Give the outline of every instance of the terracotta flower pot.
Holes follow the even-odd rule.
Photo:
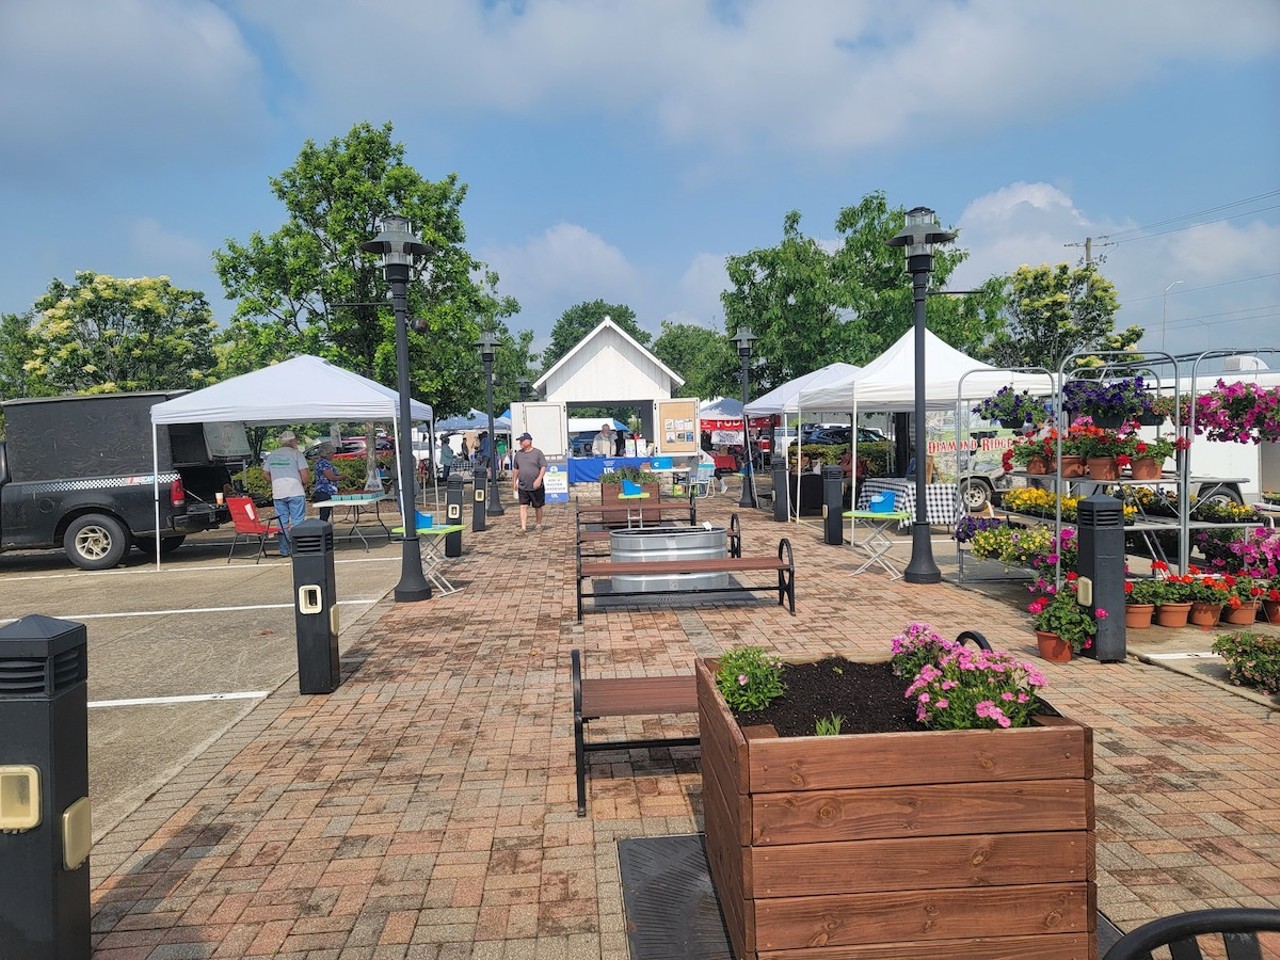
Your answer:
[[[1049,471],[1049,463],[1046,458],[1039,456],[1034,456],[1026,463],[1026,473],[1029,475],[1046,475]]]
[[[1054,633],[1035,630],[1039,656],[1047,661],[1063,663],[1068,662],[1072,659],[1072,648],[1070,644]]]
[[[1127,604],[1125,608],[1125,624],[1127,629],[1146,629],[1150,628],[1155,610],[1154,604]]]
[[[1158,605],[1154,621],[1161,626],[1173,628],[1186,627],[1189,614],[1192,604],[1189,602],[1171,602]]]
[[[1250,625],[1255,622],[1257,613],[1258,601],[1248,601],[1243,603],[1237,608],[1225,607],[1222,612],[1222,622],[1237,625]]]
[[[1162,478],[1162,462],[1155,458],[1141,458],[1133,461],[1130,466],[1131,475],[1133,480],[1157,480]]]
[[[1113,457],[1088,457],[1087,462],[1087,468],[1089,479],[1100,480],[1118,480],[1120,475],[1118,461]]]
[[[1266,620],[1269,623],[1275,623],[1280,622],[1280,601],[1272,600],[1264,600],[1262,603],[1262,610]]]
[[[1223,609],[1222,605],[1214,602],[1194,601],[1191,606],[1188,619],[1191,624],[1207,628],[1217,625]]]
[[[1068,479],[1073,478],[1079,478],[1084,476],[1085,470],[1084,458],[1072,455],[1063,455],[1061,459],[1061,476]]]

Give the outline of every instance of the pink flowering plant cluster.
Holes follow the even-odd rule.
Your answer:
[[[782,680],[782,661],[759,647],[734,647],[720,656],[716,680],[717,687],[729,707],[736,712],[753,712],[762,710],[785,692],[785,685]]]
[[[1195,432],[1217,441],[1258,444],[1266,440],[1280,440],[1280,386],[1265,389],[1256,384],[1239,381],[1228,384],[1219,378],[1215,391],[1198,396],[1195,401]]]
[[[956,643],[941,636],[928,623],[912,622],[904,629],[903,633],[891,639],[891,664],[894,675],[903,678],[914,678],[925,664],[936,662],[941,656],[959,647]]]
[[[1063,590],[1055,591],[1050,584],[1046,592],[1034,600],[1028,607],[1036,630],[1055,634],[1070,644],[1075,652],[1092,648],[1097,631],[1097,622],[1110,616],[1108,611],[1099,606],[1092,614],[1089,607],[1078,604],[1078,574],[1072,571],[1065,574]]]
[[[924,664],[904,694],[915,701],[918,720],[933,729],[946,730],[981,728],[1005,728],[1027,726],[1039,708],[1037,693],[1045,684],[1045,678],[1033,665],[1020,661],[1008,653],[986,651],[953,644],[934,662]]]
[[[1211,558],[1210,565],[1216,569],[1246,574],[1256,580],[1269,581],[1280,577],[1280,530],[1261,526],[1250,528],[1241,536],[1227,543],[1223,554]]]

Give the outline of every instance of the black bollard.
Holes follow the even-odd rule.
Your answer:
[[[0,629],[0,789],[0,955],[7,960],[88,960],[91,954],[88,856],[92,840],[88,778],[87,697],[87,633],[84,625],[32,614]]]
[[[486,505],[487,469],[482,466],[477,466],[474,473],[473,492],[472,532],[481,532],[486,530]]]
[[[463,479],[459,476],[452,476],[448,479],[446,494],[446,525],[459,527],[462,523]],[[444,555],[449,558],[456,558],[461,556],[462,550],[462,534],[460,530],[445,535]]]
[[[785,456],[773,457],[771,466],[773,490],[773,518],[775,522],[787,522],[789,518],[790,506],[790,477]]]
[[[295,609],[299,693],[304,694],[329,694],[340,685],[340,675],[338,641],[339,621],[333,546],[333,530],[330,522],[310,519],[293,527],[291,552]]]
[[[824,533],[824,542],[829,545],[843,545],[843,470],[838,466],[825,465],[822,469]]]
[[[1101,661],[1122,661],[1127,657],[1124,599],[1125,562],[1123,513],[1121,500],[1096,493],[1079,501],[1077,506],[1078,526],[1078,574],[1092,583],[1091,613],[1103,608],[1108,615],[1098,622],[1093,647],[1082,652]]]

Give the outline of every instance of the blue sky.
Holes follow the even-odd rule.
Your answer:
[[[432,180],[454,171],[470,188],[463,210],[471,252],[499,272],[500,290],[522,302],[511,326],[533,330],[538,347],[565,308],[596,297],[632,305],[642,325],[656,333],[663,318],[720,326],[725,257],[778,242],[785,212],[798,208],[805,232],[832,241],[838,210],[881,188],[893,205],[933,207],[972,254],[951,285],[961,289],[1020,265],[1078,259],[1089,236],[1123,302],[1117,323],[1147,326],[1146,346],[1158,347],[1163,317],[1169,350],[1280,345],[1280,8],[1276,0],[1080,0],[1076,2],[816,0],[438,0],[396,3],[321,0],[1,0],[0,10],[0,225],[0,312],[24,312],[56,276],[70,281],[78,268],[124,276],[161,275],[205,293],[220,320],[231,313],[209,259],[225,240],[278,229],[284,217],[266,182],[294,162],[304,140],[329,141],[360,121],[392,122],[410,163]]]

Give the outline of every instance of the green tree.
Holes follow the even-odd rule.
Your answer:
[[[31,313],[23,314],[0,314],[0,399],[11,399],[31,396],[30,377],[26,367],[34,348]]]
[[[231,328],[220,342],[220,359],[228,376],[301,352],[313,353],[390,386],[396,384],[395,323],[385,282],[375,256],[361,252],[360,245],[377,234],[381,216],[394,212],[409,218],[419,236],[434,248],[427,266],[409,284],[409,313],[424,329],[409,331],[411,390],[445,411],[480,404],[485,396],[480,360],[472,344],[485,325],[501,336],[509,335],[502,319],[518,310],[515,300],[497,295],[497,275],[466,252],[461,207],[467,190],[454,173],[433,183],[404,162],[404,145],[393,141],[391,123],[379,128],[361,122],[346,135],[321,146],[307,140],[295,164],[268,183],[285,208],[287,221],[270,237],[254,232],[245,244],[231,239],[213,258],[228,297],[238,299]]]
[[[55,278],[33,307],[36,318],[26,338],[29,354],[23,366],[27,379],[24,388],[27,395],[44,396],[78,393],[197,388],[208,384],[215,366],[213,335],[216,325],[203,293],[174,287],[167,277],[119,278],[82,270],[72,285]]]
[[[665,320],[661,323],[661,332],[652,345],[652,352],[665,364],[685,379],[685,384],[678,392],[677,396],[704,398],[727,395],[740,396],[738,377],[740,362],[735,348],[728,338],[717,331],[697,325],[677,323]]]
[[[727,328],[732,336],[744,325],[758,338],[753,350],[762,384],[771,387],[836,361],[865,365],[900,337],[913,324],[913,293],[902,249],[887,244],[905,226],[905,209],[889,207],[883,192],[874,192],[839,213],[834,226],[841,237],[833,249],[800,231],[801,213],[792,210],[784,217],[782,241],[776,246],[729,257],[726,262],[731,288],[722,294]],[[968,298],[929,298],[928,328],[958,349],[969,350],[982,342],[999,322]],[[930,289],[943,290],[951,273],[968,255],[963,249],[940,247],[936,250]]]
[[[648,346],[651,336],[637,324],[635,312],[628,306],[620,304],[610,304],[601,299],[580,303],[567,309],[552,327],[550,343],[542,355],[543,371],[548,370],[579,343],[606,317],[643,345]]]
[[[982,352],[984,360],[999,366],[1038,366],[1056,371],[1064,359],[1075,352],[1093,350],[1124,350],[1137,343],[1144,331],[1135,325],[1117,333],[1113,327],[1119,300],[1114,285],[1098,273],[1096,264],[1075,268],[1064,262],[1055,265],[1021,266],[1009,276],[992,278],[985,287],[988,294],[997,295],[1004,306],[999,315],[1003,327],[989,337]]]

